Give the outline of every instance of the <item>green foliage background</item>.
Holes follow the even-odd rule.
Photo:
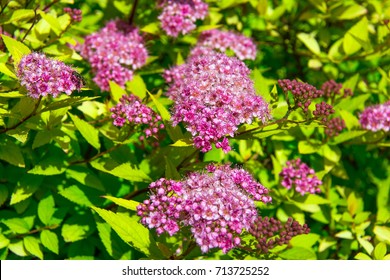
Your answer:
[[[134,1],[95,0],[79,1],[5,1],[1,0],[0,25],[10,36],[4,36],[0,60],[0,259],[171,259],[179,247],[184,253],[178,258],[193,259],[252,259],[260,256],[235,250],[224,256],[219,250],[203,255],[181,236],[158,236],[141,225],[134,211],[137,204],[147,197],[147,184],[162,177],[178,179],[189,171],[200,170],[209,162],[230,163],[242,166],[253,174],[256,179],[272,191],[273,205],[259,206],[261,215],[277,217],[284,222],[290,216],[311,228],[311,234],[294,237],[289,246],[280,246],[259,258],[293,259],[390,259],[390,202],[389,134],[382,131],[374,133],[362,130],[358,122],[359,114],[366,106],[390,100],[390,1],[374,0],[360,1],[312,0],[308,1],[274,0],[207,1],[210,8],[209,16],[190,34],[173,39],[164,34],[157,19],[160,12],[153,1],[139,1],[134,21],[145,36],[150,57],[147,63],[123,89],[111,82],[110,92],[101,92],[93,82],[90,66],[70,46],[102,27],[109,19],[129,17]],[[273,119],[281,120],[289,108],[284,96],[276,85],[278,79],[299,79],[319,88],[323,82],[333,79],[352,89],[354,96],[332,101],[337,115],[345,120],[347,129],[333,139],[327,139],[320,124],[314,121],[304,122],[302,112],[294,112],[282,123],[266,126],[256,124],[241,127],[238,136],[230,140],[234,150],[227,154],[216,149],[204,154],[194,149],[184,127],[171,127],[169,108],[171,101],[163,94],[167,87],[160,75],[164,69],[183,63],[200,32],[212,28],[235,30],[253,38],[259,47],[256,61],[247,61],[257,92],[271,104]],[[14,69],[23,54],[40,51],[73,66],[86,80],[87,85],[81,93],[57,98],[45,98],[38,102],[28,97],[18,83]],[[167,128],[165,136],[157,148],[137,140],[139,135],[130,130],[120,130],[112,125],[109,110],[125,92],[133,92],[161,115]],[[282,188],[278,175],[286,161],[299,156],[317,171],[317,176],[324,181],[321,194],[301,196]],[[66,6],[83,9],[83,21],[72,25],[69,17],[61,11]]]

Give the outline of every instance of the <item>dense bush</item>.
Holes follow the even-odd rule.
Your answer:
[[[98,0],[1,1],[0,84],[0,259],[383,259],[389,259],[390,233],[390,136],[390,2],[379,0],[358,1],[312,0],[308,1],[276,0],[179,0],[143,1]]]

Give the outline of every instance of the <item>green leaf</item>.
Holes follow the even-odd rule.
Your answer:
[[[377,239],[384,242],[390,245],[390,229],[389,227],[376,225],[373,230],[376,235]]]
[[[52,252],[58,255],[59,253],[59,242],[58,238],[56,234],[48,230],[42,230],[40,234],[40,238],[43,246],[45,247]]]
[[[140,224],[137,217],[131,217],[123,213],[113,213],[113,212],[95,207],[91,207],[98,215],[110,225],[113,229],[123,240],[131,245],[131,246],[144,253],[146,256],[154,258],[160,258],[161,254],[158,248],[156,243],[151,236],[149,230]]]
[[[165,157],[166,166],[165,173],[165,178],[170,179],[179,180],[181,179],[181,175],[180,174],[177,170],[176,166],[175,165],[169,158],[170,157]]]
[[[356,192],[351,192],[347,199],[347,205],[349,213],[353,216],[354,215],[358,213],[363,211],[364,205],[363,199],[361,197],[357,197],[355,193]]]
[[[299,247],[310,248],[320,239],[320,235],[312,233],[308,233],[310,234],[306,234],[298,235],[294,237],[290,240],[290,244],[294,247]]]
[[[343,41],[343,48],[346,54],[350,55],[356,52],[361,49],[362,46],[362,42],[368,42],[369,38],[368,36],[369,34],[368,19],[365,17],[357,23],[350,29],[348,31],[345,35]]]
[[[267,102],[270,102],[272,100],[272,96],[270,95],[270,91],[268,86],[268,82],[266,78],[264,78],[259,69],[255,68],[251,73],[252,77],[253,75],[254,86],[257,94],[261,95]]]
[[[111,201],[120,206],[133,211],[137,211],[137,207],[140,203],[136,201],[124,199],[122,198],[118,198],[110,196],[102,196],[105,198]]]
[[[336,234],[335,233],[335,237],[345,239],[350,239],[350,240],[354,239],[354,237],[351,231],[347,230],[343,230],[345,231],[341,231]]]
[[[76,105],[85,101],[90,101],[95,99],[99,97],[95,96],[97,97],[82,97],[76,96],[70,97],[66,95],[63,95],[55,99],[58,100],[50,103],[45,107],[41,110],[42,113],[48,111],[52,111],[63,108]]]
[[[127,89],[135,95],[139,97],[141,100],[145,98],[146,97],[147,89],[145,83],[140,75],[134,75],[133,79],[130,81],[126,83]]]
[[[10,240],[4,236],[4,235],[0,233],[0,249],[7,247],[10,243]]]
[[[66,174],[80,183],[86,186],[94,188],[98,190],[105,191],[105,189],[99,178],[89,169],[83,166],[72,166],[66,170]]]
[[[27,22],[35,16],[34,10],[28,9],[18,9],[7,15],[2,19],[1,18],[0,23],[1,25],[10,23],[15,24],[21,21]]]
[[[68,113],[75,125],[78,130],[88,143],[98,150],[99,150],[101,146],[99,140],[99,131],[91,125],[85,121],[72,114]]]
[[[288,249],[280,253],[279,254],[280,257],[284,259],[293,260],[313,260],[317,259],[317,257],[314,251],[310,249],[303,247],[294,247],[290,249]]]
[[[341,157],[341,151],[339,147],[337,146],[330,146],[326,144],[322,146],[319,154],[330,161],[337,164],[339,161]]]
[[[158,22],[152,22],[154,23],[150,23],[140,29],[143,33],[144,32],[152,34],[158,34],[160,31]]]
[[[135,182],[151,182],[151,179],[142,171],[138,169],[132,168],[130,163],[119,164],[114,161],[110,159],[98,159],[90,162],[91,166],[98,170],[105,172],[120,178]]]
[[[29,224],[23,219],[21,218],[10,218],[12,219],[8,219],[1,221],[13,232],[19,234],[24,234],[29,232],[30,228]]]
[[[25,174],[17,183],[17,185],[12,194],[11,199],[10,205],[12,205],[20,202],[28,198],[33,195],[40,186],[43,180],[42,176],[31,175],[29,174]]]
[[[381,242],[375,246],[374,251],[374,258],[377,260],[382,260],[386,254],[387,252],[387,248],[385,243],[383,242]]]
[[[340,20],[348,20],[356,18],[361,16],[365,14],[367,14],[367,10],[365,7],[355,4],[354,4],[347,7],[338,18]]]
[[[55,212],[55,204],[53,196],[50,194],[48,195],[47,195],[39,201],[37,210],[38,216],[42,223],[46,225],[50,225],[51,224],[50,221],[52,217]]]
[[[32,169],[28,171],[29,174],[44,175],[55,175],[62,174],[66,169],[66,162],[60,158],[56,157],[47,157],[35,165]]]
[[[371,255],[374,249],[374,246],[368,241],[367,240],[360,237],[357,237],[357,239],[360,244],[366,251],[369,255]]]
[[[0,159],[5,161],[13,165],[24,168],[25,166],[24,158],[21,151],[20,147],[8,138],[2,138],[0,142]]]
[[[57,36],[61,34],[62,30],[63,31],[59,22],[57,18],[54,17],[50,14],[48,14],[43,11],[40,10],[38,11],[42,18],[49,24],[51,28]]]
[[[71,201],[77,204],[85,206],[91,206],[92,204],[87,196],[83,190],[78,187],[79,186],[74,185],[74,186],[67,187],[62,189],[60,189],[59,194]]]
[[[24,257],[28,256],[28,253],[25,248],[23,240],[21,240],[14,243],[9,244],[8,249],[13,253],[17,255],[17,256]]]
[[[31,236],[27,236],[23,238],[23,242],[26,249],[29,253],[37,257],[42,260],[43,260],[43,253],[41,249],[38,241],[35,237]]]
[[[312,52],[317,55],[320,55],[321,52],[320,47],[316,39],[315,39],[313,34],[301,33],[300,32],[297,36],[298,39],[303,43],[304,43],[307,48]]]
[[[169,146],[180,147],[186,147],[193,146],[193,144],[192,139],[186,138],[188,139],[180,139],[178,140],[174,143]]]
[[[177,126],[173,127],[170,122],[171,116],[168,110],[158,101],[154,95],[149,92],[149,96],[150,96],[160,115],[164,123],[165,127],[167,130],[168,134],[173,141],[177,141],[184,138],[183,134],[179,126]]]
[[[361,127],[360,126],[360,124],[358,118],[350,112],[345,110],[340,110],[339,112],[342,118],[345,122],[347,129],[350,130]]]
[[[358,260],[372,260],[371,257],[364,253],[360,252],[354,257],[354,258]]]
[[[14,61],[14,65],[16,68],[20,61],[23,56],[28,54],[31,52],[29,48],[22,43],[14,39],[3,34],[2,33],[2,38],[8,50],[12,56]]]
[[[362,131],[362,130],[360,131],[349,131],[342,133],[335,137],[334,137],[330,143],[330,145],[336,145],[353,139],[363,135],[367,133],[367,131]]]
[[[88,237],[88,235],[92,232],[92,228],[90,222],[92,222],[88,219],[94,218],[87,216],[89,217],[83,216],[75,216],[68,219],[63,225],[61,230],[61,234],[65,242],[75,242],[79,240],[82,240]]]
[[[112,81],[109,81],[110,93],[112,99],[117,103],[121,102],[120,101],[120,99],[123,95],[127,95],[127,92],[120,86],[116,83]]]
[[[310,142],[305,140],[302,140],[298,142],[298,150],[300,154],[311,154],[316,152],[320,150],[322,146],[320,145],[322,144]]]
[[[11,91],[9,92],[0,92],[0,97],[9,98],[20,98],[25,96],[26,95],[22,94],[18,91]]]
[[[9,194],[8,188],[4,185],[0,184],[0,206],[2,206],[7,199]]]
[[[14,79],[17,79],[17,76],[15,74],[13,69],[8,65],[4,63],[0,63],[0,72]]]

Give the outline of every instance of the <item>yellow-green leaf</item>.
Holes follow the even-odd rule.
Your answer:
[[[111,201],[120,206],[130,210],[135,211],[137,210],[137,207],[140,203],[136,201],[124,199],[122,198],[118,198],[110,196],[102,196],[105,198]]]
[[[101,146],[99,140],[99,131],[94,127],[85,121],[76,116],[69,113],[68,113],[75,125],[78,130],[88,143],[98,150],[99,150]]]
[[[25,238],[24,236],[23,242],[26,250],[31,254],[37,257],[42,260],[43,258],[43,253],[41,249],[38,241],[35,237],[31,236],[26,236]]]
[[[313,34],[301,33],[300,32],[297,36],[300,41],[312,52],[317,55],[319,55],[321,52],[319,44],[315,38]]]
[[[19,63],[21,59],[23,56],[28,54],[31,52],[29,48],[22,43],[14,39],[3,34],[2,33],[2,38],[8,50],[12,56],[14,61],[14,66],[16,67]]]

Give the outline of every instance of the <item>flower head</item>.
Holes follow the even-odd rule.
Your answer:
[[[307,193],[311,193],[312,194],[320,192],[318,186],[322,184],[322,181],[318,179],[316,175],[314,170],[304,163],[300,159],[296,159],[287,162],[286,167],[285,166],[280,174],[283,179],[281,184],[288,189],[295,187],[296,191],[303,195]]]
[[[248,230],[257,217],[257,211],[253,200],[257,200],[267,203],[271,201],[266,188],[255,181],[251,175],[243,169],[233,168],[226,166],[210,166],[207,173],[193,172],[185,179],[179,182],[163,179],[158,180],[150,185],[151,193],[150,199],[146,200],[138,206],[138,215],[142,217],[141,222],[150,228],[156,228],[157,233],[167,232],[171,235],[180,230],[180,226],[189,226],[196,242],[204,253],[213,248],[220,248],[225,253],[240,244],[240,235],[244,229]]]
[[[165,73],[165,77],[171,84],[167,94],[174,102],[172,118],[174,126],[183,121],[188,131],[192,134],[195,146],[205,152],[210,151],[214,142],[217,148],[221,148],[227,153],[230,149],[226,135],[233,136],[239,125],[243,123],[251,123],[256,117],[264,123],[270,118],[268,105],[261,96],[256,95],[253,83],[249,77],[249,70],[243,62],[233,57],[212,51],[207,55],[191,57],[188,62],[177,67],[170,71]]]
[[[196,28],[195,21],[198,19],[203,19],[207,15],[208,9],[208,5],[201,0],[163,0],[159,6],[163,8],[162,12],[158,18],[161,22],[161,26],[169,36],[176,37],[181,33],[186,34]]]
[[[27,89],[29,97],[38,98],[42,96],[53,95],[51,96],[56,97],[62,93],[69,95],[76,90],[80,91],[83,83],[79,74],[61,61],[48,58],[44,53],[31,53],[30,54],[23,56],[17,67],[17,75],[20,80],[21,85]]]
[[[224,52],[229,49],[233,51],[237,57],[241,60],[248,59],[254,60],[256,57],[256,46],[252,39],[240,34],[230,31],[223,31],[216,29],[211,30],[203,31],[200,36],[197,44],[195,48],[190,52],[193,57],[194,55],[207,54],[211,48],[211,50],[217,50],[221,52]]]
[[[122,86],[128,81],[132,80],[134,70],[138,69],[146,63],[147,56],[147,51],[144,45],[143,39],[139,34],[138,29],[129,25],[121,20],[115,20],[107,23],[107,25],[99,31],[86,37],[84,44],[75,47],[80,52],[81,56],[88,60],[92,67],[92,69],[95,74],[94,81],[102,90],[109,90],[109,81],[113,81]]]
[[[120,101],[115,107],[111,108],[112,115],[110,116],[114,119],[113,124],[117,126],[121,127],[127,123],[127,124],[135,126],[141,126],[146,137],[155,136],[158,134],[159,130],[165,128],[161,121],[161,117],[150,108],[142,103],[141,99],[137,96],[130,94],[131,95],[124,94],[120,99]]]
[[[380,130],[386,131],[386,132],[390,130],[390,101],[383,104],[373,105],[368,107],[361,113],[359,121],[361,125],[364,129],[376,132]]]

